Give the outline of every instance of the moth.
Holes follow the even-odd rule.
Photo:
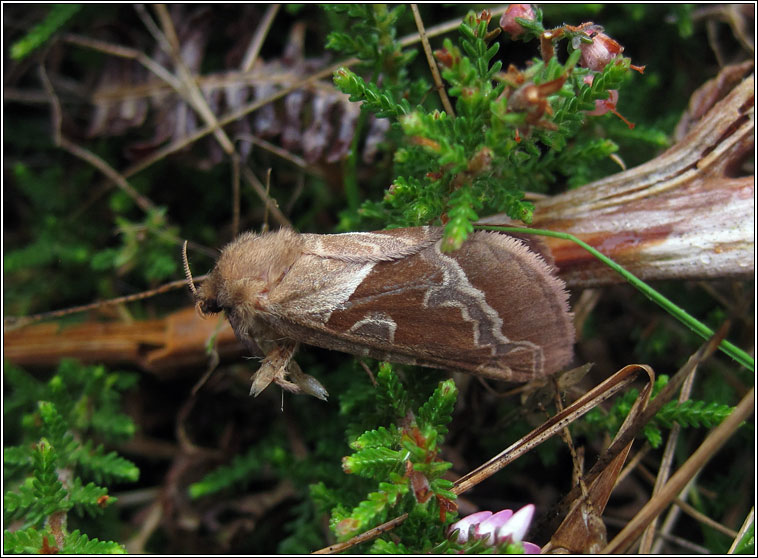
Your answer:
[[[575,334],[565,285],[555,274],[549,255],[540,243],[494,232],[474,232],[455,253],[442,252],[442,228],[417,227],[381,231],[322,235],[297,233],[287,228],[262,234],[244,233],[224,248],[213,270],[199,288],[194,287],[185,257],[185,267],[198,311],[203,315],[224,311],[239,340],[254,352],[258,347],[266,355],[252,381],[251,394],[256,396],[272,382],[287,390],[327,399],[327,391],[316,379],[302,371],[292,357],[301,343],[391,362],[463,371],[498,380],[526,382],[558,371],[571,360]]]

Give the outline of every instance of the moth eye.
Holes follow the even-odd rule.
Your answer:
[[[215,299],[208,299],[201,302],[201,309],[203,313],[208,313],[215,314],[220,312],[224,309],[217,303],[219,302]]]

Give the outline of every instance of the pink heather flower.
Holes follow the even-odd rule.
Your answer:
[[[470,536],[476,539],[486,539],[485,544],[489,546],[512,542],[522,542],[526,554],[537,554],[541,551],[539,546],[522,540],[528,529],[536,509],[533,504],[528,504],[515,513],[511,509],[502,510],[494,514],[488,511],[478,512],[465,517],[451,525],[447,535],[451,535],[458,528],[457,541],[460,545],[467,542]]]
[[[590,116],[600,116],[605,114],[608,112],[614,112],[618,101],[619,95],[617,90],[608,90],[609,95],[608,99],[599,99],[595,101],[595,109],[591,111],[587,111],[586,114]]]
[[[590,116],[600,116],[610,112],[615,111],[619,96],[618,90],[608,90],[609,95],[608,99],[599,99],[595,101],[595,109],[591,111],[586,111],[586,114]],[[594,80],[594,75],[588,75],[583,78],[583,81],[590,86]]]
[[[533,543],[524,541],[522,544],[524,551],[525,554],[540,554],[541,548],[537,545]]]
[[[516,20],[517,17],[529,20],[535,20],[535,14],[531,4],[510,4],[503,15],[501,16],[500,25],[504,32],[508,33],[513,41],[524,34],[524,29]]]
[[[581,42],[579,46],[582,53],[579,63],[579,66],[588,68],[594,71],[602,71],[608,63],[624,50],[623,46],[601,31],[592,36],[592,43]]]
[[[516,512],[512,514],[508,521],[503,524],[497,532],[495,539],[498,544],[506,541],[513,542],[521,542],[529,527],[536,507],[532,504],[528,504]]]
[[[463,544],[468,541],[471,527],[475,527],[481,522],[492,516],[492,511],[481,511],[467,516],[454,523],[449,527],[448,534],[450,534],[457,529],[459,529],[457,540],[458,544]]]
[[[595,108],[591,111],[586,111],[586,114],[590,116],[599,116],[611,112],[627,124],[630,129],[633,129],[635,125],[629,121],[616,110],[616,106],[618,101],[619,95],[617,90],[608,90],[609,95],[608,99],[599,99],[595,101]],[[583,78],[583,81],[588,84],[592,84],[595,76],[589,75]]]
[[[496,533],[503,527],[504,527],[513,515],[513,511],[509,509],[504,509],[492,515],[477,525],[474,533],[476,538],[483,538],[488,535],[489,544],[493,544],[496,538]]]

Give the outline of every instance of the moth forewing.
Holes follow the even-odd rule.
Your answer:
[[[250,390],[256,395],[272,381],[291,391],[302,391],[324,398],[327,393],[315,379],[303,373],[292,359],[298,342],[394,362],[460,370],[498,379],[524,381],[556,372],[571,359],[574,333],[566,289],[549,264],[518,239],[499,233],[479,232],[471,235],[459,250],[451,254],[441,252],[441,228],[420,227],[385,231],[331,235],[313,235],[282,231],[260,235],[246,233],[226,247],[205,284],[197,291],[199,305],[206,310],[224,308],[239,339],[248,345],[255,343],[267,354]]]

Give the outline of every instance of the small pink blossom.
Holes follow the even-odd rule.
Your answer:
[[[524,549],[524,553],[527,554],[540,554],[541,550],[541,548],[537,545],[533,543],[524,541],[522,544]]]
[[[529,527],[536,507],[532,504],[528,504],[516,512],[512,514],[509,520],[503,524],[497,532],[495,538],[497,543],[500,544],[503,542],[521,542]]]
[[[494,514],[479,523],[475,528],[475,538],[484,538],[485,536],[489,536],[489,541],[494,541],[496,538],[496,533],[505,526],[514,514],[512,510],[508,509],[504,509]]]
[[[533,504],[529,504],[514,513],[511,509],[502,510],[494,514],[488,511],[478,512],[465,517],[449,526],[448,535],[452,535],[458,529],[456,542],[463,545],[471,536],[475,539],[484,539],[487,546],[515,542],[522,542],[525,553],[530,554],[536,554],[540,553],[540,547],[532,543],[521,541],[528,530],[536,508]]]
[[[535,14],[531,4],[510,4],[500,19],[500,25],[504,32],[508,33],[512,39],[516,39],[524,34],[524,29],[516,20],[517,17],[529,20],[535,20]]]
[[[595,71],[600,71],[619,54],[625,49],[616,41],[601,31],[596,30],[589,34],[593,42],[589,43],[581,42],[578,46],[582,53],[578,66],[588,68]]]
[[[591,111],[587,111],[586,114],[590,116],[600,116],[610,112],[615,112],[616,106],[618,101],[619,95],[617,90],[608,90],[609,95],[608,99],[599,99],[595,101],[595,109]]]
[[[615,111],[619,96],[618,90],[608,90],[609,95],[608,99],[601,99],[595,100],[595,109],[591,111],[586,111],[586,114],[590,116],[600,116],[606,114],[606,113]],[[594,80],[594,75],[588,75],[583,78],[584,83],[591,85]]]
[[[635,125],[622,116],[616,109],[619,97],[618,90],[608,90],[609,95],[608,99],[599,99],[595,101],[595,108],[591,111],[586,111],[586,114],[590,116],[600,116],[610,112],[612,113],[622,120],[631,129],[633,129]],[[594,80],[594,75],[588,75],[583,78],[584,82],[591,85]]]
[[[454,523],[450,526],[449,533],[452,533],[455,529],[459,529],[457,540],[458,544],[463,544],[468,541],[471,528],[478,526],[478,524],[493,515],[491,511],[481,511],[467,516]]]

